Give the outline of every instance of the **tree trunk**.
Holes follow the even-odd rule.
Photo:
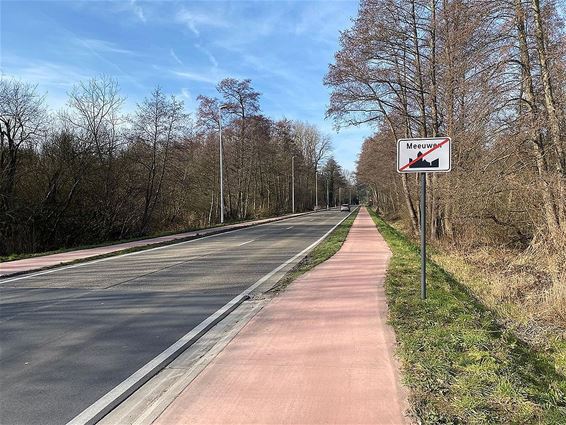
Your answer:
[[[531,0],[531,5],[534,16],[535,28],[535,36],[544,96],[544,103],[548,118],[551,141],[552,145],[556,151],[558,159],[556,163],[556,168],[562,176],[566,176],[566,158],[560,138],[560,128],[559,119],[553,92],[553,87],[550,74],[546,52],[546,44],[544,32],[544,28],[541,15],[539,0]]]
[[[419,229],[417,215],[414,204],[411,198],[409,189],[408,184],[408,175],[405,173],[401,175],[402,181],[403,192],[405,197],[405,200],[409,214],[413,233],[418,233],[418,227]]]
[[[533,85],[533,81],[526,34],[524,10],[520,0],[515,0],[515,9],[517,33],[519,44],[522,72],[523,91],[525,98],[526,108],[531,120],[529,120],[531,128],[530,140],[539,178],[539,186],[542,193],[545,218],[548,229],[554,234],[560,225],[555,201],[548,180],[548,166],[544,150],[545,149],[543,136],[538,122],[539,113]],[[537,0],[533,0],[533,3],[539,4]]]
[[[433,132],[432,136],[435,137],[439,136],[440,127],[438,109],[437,90],[436,67],[436,4],[437,0],[430,0],[431,15],[430,20],[430,37],[429,41],[430,55],[430,104]],[[441,237],[442,233],[442,219],[439,199],[438,198],[438,175],[434,172],[428,181],[430,188],[430,195],[431,211],[430,218],[431,240],[435,240]]]

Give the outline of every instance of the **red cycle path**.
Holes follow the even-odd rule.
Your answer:
[[[296,280],[290,287],[255,316],[227,346],[166,410],[157,420],[157,424],[402,424],[409,422],[403,414],[407,401],[400,385],[394,355],[395,340],[392,330],[387,324],[387,308],[383,285],[390,252],[366,210],[362,208],[341,250],[332,258]]]

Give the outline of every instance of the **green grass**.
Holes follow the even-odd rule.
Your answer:
[[[286,288],[289,284],[301,275],[307,272],[323,262],[327,260],[337,253],[343,244],[360,209],[358,209],[351,213],[349,217],[340,224],[333,232],[311,251],[276,284],[269,292],[280,292]]]
[[[557,372],[550,360],[521,341],[511,332],[498,325],[498,317],[480,303],[452,276],[432,261],[427,261],[428,300],[420,300],[420,256],[418,248],[402,234],[370,211],[372,218],[393,252],[385,283],[390,313],[390,322],[396,333],[404,383],[409,389],[413,413],[420,422],[429,424],[566,424],[566,378]]]

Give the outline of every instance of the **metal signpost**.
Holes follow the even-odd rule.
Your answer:
[[[451,169],[451,139],[448,137],[436,137],[432,138],[400,139],[397,142],[397,171],[400,173],[419,173],[421,186],[420,191],[420,231],[421,253],[421,298],[425,300],[427,295],[426,278],[426,173],[433,172],[449,172]]]

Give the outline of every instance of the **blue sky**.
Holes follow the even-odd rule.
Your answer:
[[[103,73],[116,77],[127,100],[126,109],[130,110],[157,85],[184,99],[187,110],[194,111],[198,94],[214,96],[216,83],[224,77],[250,78],[255,88],[262,93],[261,102],[263,112],[272,118],[302,119],[311,122],[332,136],[336,158],[347,169],[353,170],[361,143],[371,132],[370,128],[342,129],[337,135],[330,121],[323,119],[330,94],[322,80],[338,46],[339,31],[348,28],[357,12],[358,1],[332,0],[310,1],[146,1],[132,0],[110,1],[0,0],[0,68],[2,73],[38,84],[41,91],[47,92],[48,105],[57,109],[65,103],[67,93],[75,82]]]

